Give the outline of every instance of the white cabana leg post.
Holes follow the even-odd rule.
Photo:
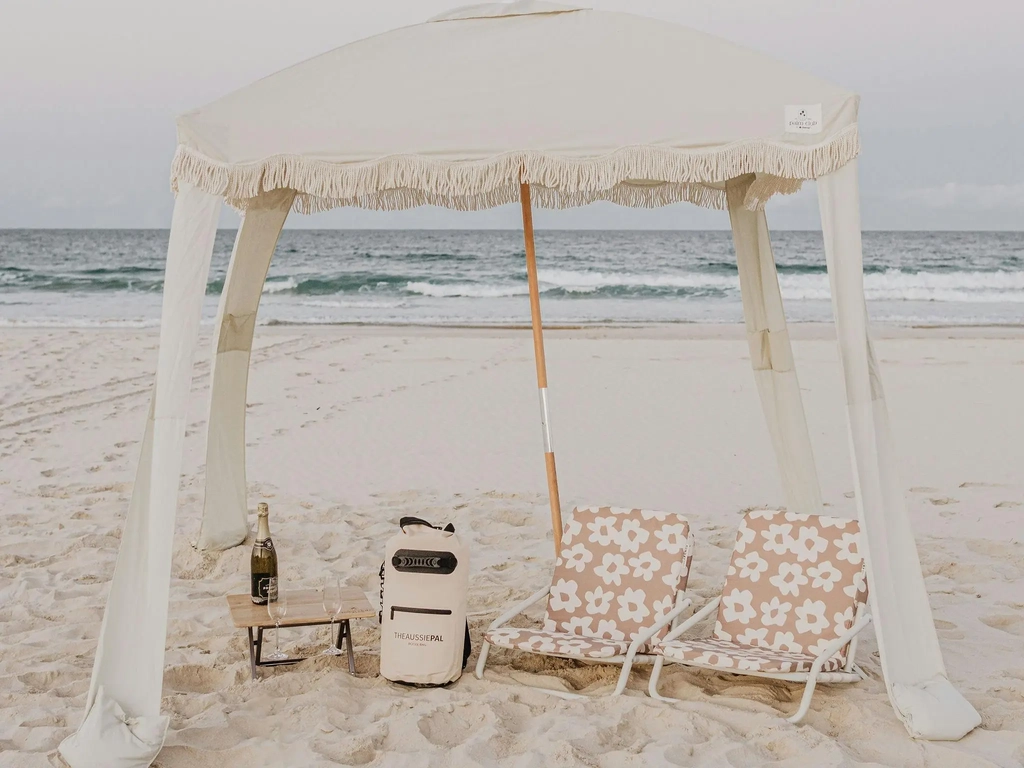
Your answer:
[[[894,709],[913,737],[940,740],[958,740],[982,722],[975,708],[948,682],[916,547],[896,469],[887,410],[877,364],[869,338],[863,279],[857,164],[853,161],[817,181],[819,200],[841,361],[846,390],[856,501],[862,527],[871,603],[885,681]]]
[[[822,513],[820,488],[791,346],[765,214],[763,210],[750,211],[745,205],[746,194],[753,179],[753,175],[731,180],[727,185],[727,198],[739,273],[746,328],[756,383],[780,472],[787,508],[796,513],[817,515]]]
[[[157,375],[138,470],[101,628],[84,720],[77,732],[61,743],[60,753],[72,768],[87,768],[116,765],[125,768],[149,766],[161,748],[169,719],[160,715],[172,547],[193,359],[222,198],[182,183],[176,201],[170,234],[164,288]]]
[[[259,303],[271,260],[294,197],[292,190],[278,190],[263,194],[248,206],[237,235],[220,302],[215,332],[206,461],[206,489],[202,523],[196,546],[203,550],[223,550],[244,542],[249,532],[245,461],[245,425],[247,384],[252,344]]]

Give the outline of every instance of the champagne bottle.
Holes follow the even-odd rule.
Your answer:
[[[256,537],[251,556],[251,598],[253,603],[259,605],[267,605],[268,597],[276,599],[278,584],[278,564],[277,555],[270,534],[268,518],[269,508],[266,503],[259,503],[257,508],[258,520],[258,525]]]

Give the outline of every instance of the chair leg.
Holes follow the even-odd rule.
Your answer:
[[[485,640],[483,640],[481,649],[477,665],[475,671],[475,677],[478,679],[483,679],[483,675],[489,650],[490,644]]]
[[[628,654],[622,665],[616,687],[610,696],[618,696],[622,694],[627,684],[634,660],[634,654]]]
[[[796,713],[787,719],[790,723],[797,724],[804,718],[809,709],[811,701],[816,685],[817,671],[812,669],[805,687],[799,707]]]
[[[649,684],[648,692],[651,698],[661,701],[671,703],[678,703],[678,699],[663,696],[658,693],[658,686],[662,669],[664,665],[664,657],[659,656],[656,660],[653,667]]]

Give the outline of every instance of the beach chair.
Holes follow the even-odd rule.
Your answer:
[[[648,688],[652,697],[675,702],[656,693],[663,664],[674,663],[732,673],[806,683],[799,709],[788,721],[797,723],[807,714],[816,682],[835,683],[858,682],[866,677],[854,661],[858,634],[871,622],[867,606],[868,587],[860,547],[860,530],[858,521],[831,517],[762,510],[747,513],[739,529],[722,595],[658,640],[658,632],[669,625],[665,620],[648,630],[654,639],[652,651],[657,657]],[[713,636],[702,640],[680,639],[688,630],[718,610]]]
[[[623,665],[613,696],[623,693],[633,663],[652,663],[657,659],[648,652],[658,633],[649,633],[642,643],[635,639],[659,620],[663,621],[662,635],[691,602],[683,599],[689,571],[693,541],[688,521],[680,515],[645,510],[603,507],[575,509],[563,530],[561,555],[557,558],[551,585],[543,588],[496,619],[484,635],[475,676],[482,679],[490,645],[563,658]],[[508,627],[507,623],[533,605],[548,598],[543,628]],[[579,694],[557,693],[576,698]]]

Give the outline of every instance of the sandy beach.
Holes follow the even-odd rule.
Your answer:
[[[852,687],[821,687],[802,726],[784,722],[799,698],[800,686],[673,668],[667,669],[661,691],[683,701],[673,706],[646,697],[647,670],[635,671],[625,697],[567,701],[521,686],[519,682],[598,694],[611,690],[617,669],[495,651],[484,682],[467,675],[451,689],[412,691],[377,678],[379,633],[373,619],[354,622],[358,675],[351,678],[337,659],[315,659],[250,681],[244,634],[230,625],[224,595],[247,590],[249,545],[214,554],[192,549],[201,514],[210,359],[209,328],[205,328],[195,371],[174,551],[163,707],[173,722],[158,765],[164,768],[351,765],[436,766],[1021,766],[1024,756],[1024,329],[879,329],[876,337],[906,493],[949,677],[983,716],[982,726],[959,743],[913,742],[890,708],[870,631],[857,655],[870,679]],[[278,326],[258,328],[250,378],[247,439],[250,508],[266,500],[284,588],[315,587],[331,572],[375,598],[383,546],[403,514],[454,522],[472,546],[470,609],[474,637],[507,606],[549,582],[552,555],[530,333],[524,329]],[[128,502],[156,363],[158,335],[154,330],[3,329],[0,344],[0,766],[59,766],[55,749],[81,718],[103,606]],[[606,504],[678,511],[688,516],[698,538],[689,592],[698,606],[719,592],[742,509],[781,503],[781,493],[740,326],[678,325],[551,330],[547,338],[554,435],[563,505]],[[825,500],[832,515],[855,515],[837,347],[826,326],[794,326],[794,347]],[[312,654],[327,645],[326,629],[282,631],[284,648]]]

